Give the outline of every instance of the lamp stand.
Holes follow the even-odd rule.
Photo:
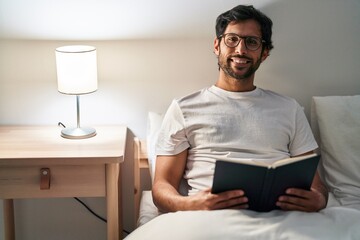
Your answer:
[[[80,96],[78,95],[76,95],[77,111],[77,127],[75,128],[64,128],[61,132],[61,136],[65,138],[72,139],[83,139],[92,137],[96,135],[96,131],[94,128],[88,127],[80,127]]]

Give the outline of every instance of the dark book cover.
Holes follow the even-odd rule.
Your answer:
[[[246,163],[233,162],[220,160],[216,161],[215,171],[213,180],[212,193],[218,193],[230,190],[240,189],[244,191],[249,200],[249,209],[261,212],[265,212],[277,209],[276,202],[280,195],[284,195],[287,188],[299,188],[309,190],[310,188],[316,171],[320,156],[315,154],[305,155],[307,156],[296,157],[278,161],[271,165],[266,165],[258,161]]]

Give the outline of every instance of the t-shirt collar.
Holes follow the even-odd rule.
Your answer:
[[[210,91],[222,96],[235,99],[251,97],[256,97],[260,95],[261,93],[261,89],[257,87],[254,90],[245,92],[234,92],[225,90],[214,85],[210,87],[209,90]]]

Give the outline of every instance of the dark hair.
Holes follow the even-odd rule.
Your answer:
[[[225,31],[229,23],[234,21],[239,22],[245,20],[252,19],[256,21],[260,24],[261,28],[262,38],[265,41],[264,46],[270,51],[273,47],[271,38],[272,34],[272,20],[264,14],[250,5],[250,6],[243,5],[239,5],[227,11],[218,16],[216,20],[216,35],[218,39]]]

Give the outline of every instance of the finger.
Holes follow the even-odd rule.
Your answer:
[[[211,191],[204,191],[207,192],[206,197],[205,195],[206,199],[207,205],[209,209],[220,209],[229,208],[233,207],[237,205],[243,205],[243,204],[248,202],[248,200],[244,195],[244,191],[240,190],[230,190],[232,191],[228,191],[216,194],[212,194]],[[240,208],[246,208],[246,206],[242,207]]]
[[[324,200],[324,199],[321,194],[321,193],[315,190],[311,190],[311,191],[301,189],[291,188],[286,191],[287,195],[282,196],[284,200],[285,201],[298,205],[311,207],[313,204],[316,208],[315,204],[319,206],[320,209],[323,204]]]
[[[246,197],[240,197],[238,198],[234,198],[224,201],[219,202],[216,204],[214,206],[215,209],[223,209],[232,208],[243,209],[248,208],[247,202],[248,204],[248,198]]]
[[[244,194],[245,194],[243,190],[229,190],[231,191],[226,191],[218,194],[218,195],[222,195],[227,196],[231,198],[231,197],[235,197],[244,196]]]
[[[213,205],[215,209],[220,209],[229,208],[238,205],[243,205],[243,204],[248,202],[248,198],[244,196],[244,191],[240,190],[231,190],[233,191],[228,191],[217,194],[211,194],[208,199],[209,201],[210,199],[213,201]]]
[[[295,205],[291,203],[286,202],[282,202],[278,201],[277,203],[276,201],[276,206],[277,206],[283,210],[288,211],[307,211],[307,209],[303,206]]]
[[[311,197],[311,193],[310,191],[296,188],[290,188],[286,190],[286,194],[296,196],[300,198],[309,198]]]
[[[230,190],[232,191],[228,191],[216,194],[211,194],[214,195],[218,200],[219,201],[226,201],[231,199],[235,199],[240,197],[244,197],[244,191],[240,190]]]
[[[296,210],[310,212],[317,211],[323,208],[326,204],[326,200],[322,194],[318,191],[316,189],[312,189],[311,191],[293,188],[290,188],[286,190],[286,195],[280,196],[276,205],[280,207],[281,209],[286,210]]]
[[[305,199],[301,197],[293,196],[289,195],[279,196],[279,202],[294,205],[304,207],[307,205],[308,199]]]
[[[302,196],[298,197],[293,195],[288,195],[280,196],[278,201],[276,205],[280,207],[281,209],[286,210],[296,210],[309,212],[316,211],[320,209],[319,204],[322,204],[315,198],[314,197],[314,192],[307,191],[304,195],[308,195],[304,199]]]

